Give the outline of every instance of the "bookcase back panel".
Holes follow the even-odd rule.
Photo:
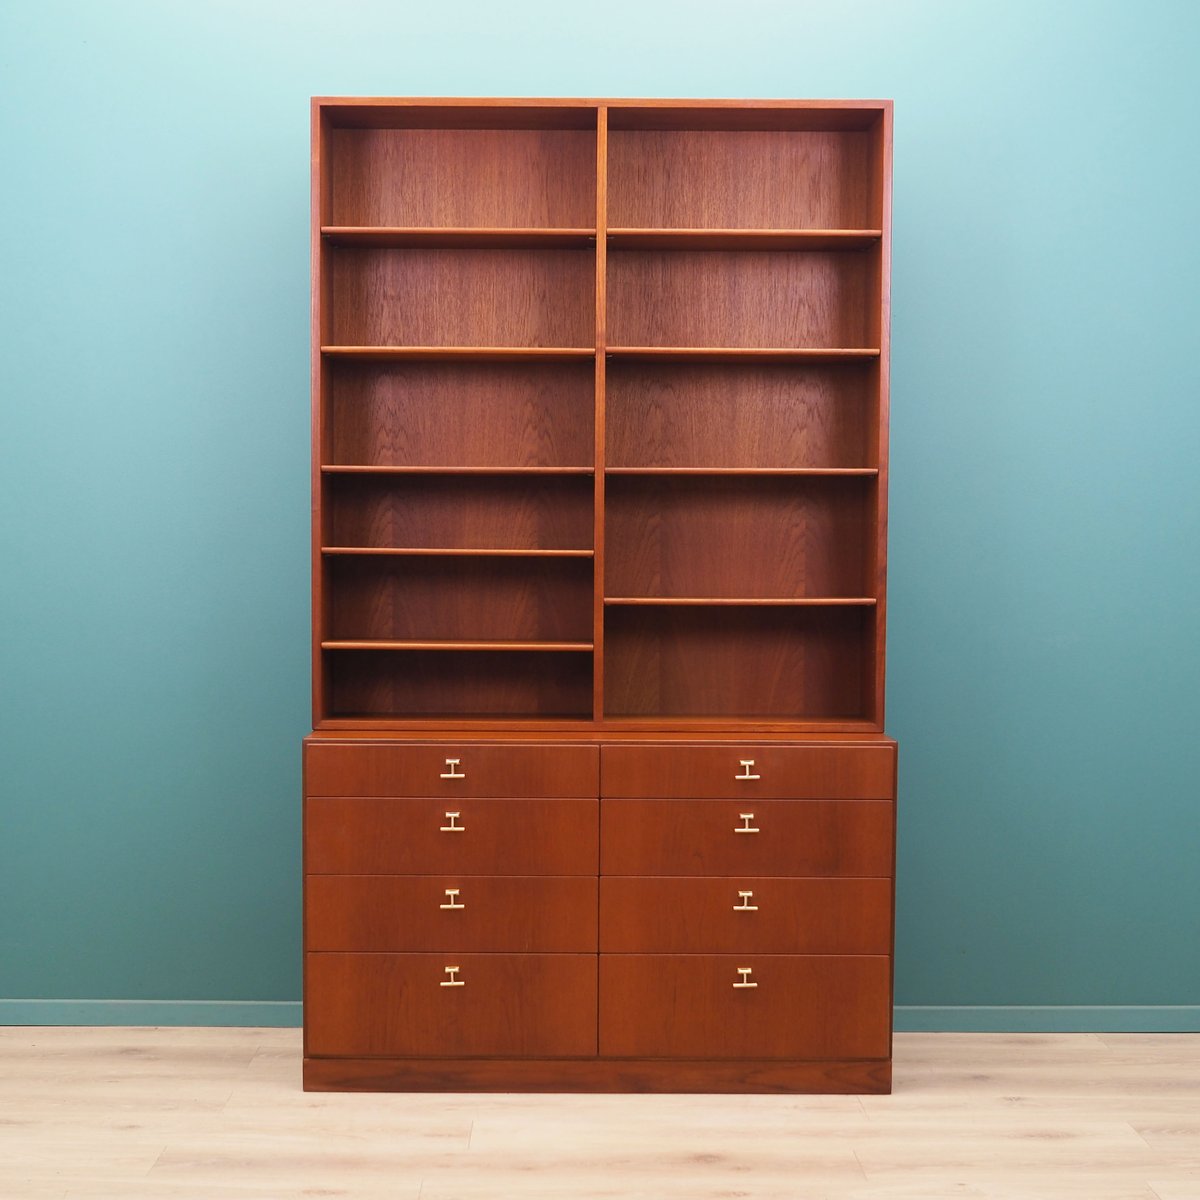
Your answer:
[[[860,477],[672,477],[618,476],[606,480],[606,595],[611,597],[788,598],[872,597],[874,585],[866,570],[870,535],[873,531],[873,479]]]
[[[331,407],[330,463],[405,466],[591,466],[594,456],[594,369],[592,363],[487,363],[421,362],[382,365],[342,362],[331,370],[327,393]]]
[[[874,610],[859,608],[609,608],[606,612],[605,714],[611,717],[725,717],[739,719],[871,719],[867,667],[873,635]]]
[[[703,364],[654,364],[613,360],[608,364],[606,387],[606,460],[609,467],[863,468],[876,466],[871,429],[878,420],[873,364],[844,364],[826,366]]]
[[[391,548],[525,549],[591,549],[593,541],[593,481],[590,476],[528,477],[429,475],[338,476],[328,481],[325,545]]]
[[[611,101],[608,116],[609,130],[739,131],[802,132],[839,132],[876,130],[880,124],[881,112],[879,106],[871,102],[807,102],[669,101],[641,102]]]
[[[608,340],[614,346],[853,348],[869,347],[868,297],[871,272],[870,252],[614,251],[608,255]]]
[[[610,228],[823,229],[878,229],[882,214],[870,210],[871,135],[864,132],[661,130],[613,130],[608,135],[608,223]]]
[[[591,718],[592,708],[592,654],[522,651],[326,651],[325,668],[331,715],[336,718],[388,719],[439,718],[458,720],[476,717],[551,718]]]
[[[503,640],[590,641],[592,636],[592,579],[590,559],[519,559],[415,557],[394,558],[373,556],[369,558],[336,558],[330,562],[331,630],[333,640]]]
[[[439,128],[345,129],[333,129],[330,140],[330,207],[325,224],[337,226],[559,228],[595,228],[596,137],[593,131],[549,129],[496,130]]]
[[[330,133],[335,134],[338,129],[476,129],[502,133],[510,130],[541,129],[595,130],[597,117],[595,104],[584,100],[565,102],[543,101],[498,101],[494,100],[389,98],[381,100],[342,99],[321,101],[321,114]],[[864,127],[861,116],[856,124],[846,125],[843,110],[837,109],[830,113],[840,124],[819,126],[823,128]],[[813,127],[805,115],[805,128]]]
[[[328,250],[332,309],[331,335],[333,344],[372,346],[594,347],[594,255],[588,251],[487,249],[418,250],[341,247]]]

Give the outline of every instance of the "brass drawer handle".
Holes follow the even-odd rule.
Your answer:
[[[456,976],[460,969],[458,966],[446,966],[443,971],[451,977],[447,980],[441,981],[440,987],[460,987],[465,986],[465,981],[457,979]]]
[[[446,758],[445,763],[449,771],[441,773],[439,778],[444,779],[466,779],[465,772],[458,770],[462,759],[454,758]]]
[[[456,823],[461,815],[461,811],[446,811],[445,816],[448,823],[440,827],[440,832],[465,832],[465,826]]]
[[[758,911],[758,906],[750,903],[750,901],[753,896],[753,891],[743,891],[739,890],[738,895],[740,899],[739,903],[733,907],[733,911],[744,912]]]
[[[740,967],[736,969],[740,977],[739,981],[733,983],[733,989],[755,988],[759,985],[754,981],[749,978],[752,973],[752,968]]]
[[[760,832],[759,828],[752,826],[751,822],[754,820],[754,813],[739,813],[739,818],[742,822],[741,827],[735,827],[733,831],[736,834],[756,834]]]
[[[458,902],[457,898],[460,894],[460,889],[456,888],[445,888],[444,893],[448,898],[450,902],[440,904],[439,908],[445,910],[458,910],[465,909],[465,904]]]
[[[741,773],[735,775],[734,779],[741,780],[757,780],[761,778],[759,774],[751,772],[751,768],[755,766],[755,760],[752,759],[748,760],[738,760],[742,768]]]

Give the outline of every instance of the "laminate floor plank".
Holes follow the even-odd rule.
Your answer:
[[[6,1193],[6,1200],[66,1200],[67,1193],[60,1184],[44,1183],[40,1184],[29,1180],[24,1181],[14,1178],[6,1184],[12,1189]]]
[[[891,1096],[404,1094],[304,1093],[300,1081],[301,1044],[299,1030],[30,1028],[0,1028],[0,1200],[492,1200],[1076,1200],[1200,1200],[1200,1035],[1068,1035],[901,1034],[895,1038],[895,1092]]]
[[[1156,1177],[1151,1180],[1152,1200],[1196,1200],[1200,1195],[1200,1190],[1193,1176],[1183,1177]]]

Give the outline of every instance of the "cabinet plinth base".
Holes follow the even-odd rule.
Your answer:
[[[304,1058],[303,1085],[307,1091],[361,1091],[584,1092],[888,1094],[892,1090],[892,1060],[835,1060],[802,1062],[770,1060],[542,1059],[492,1059]]]

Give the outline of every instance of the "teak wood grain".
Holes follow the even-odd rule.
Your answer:
[[[651,251],[614,250],[608,253],[608,340],[616,346],[710,347],[872,347],[867,301],[871,275],[871,252]]]
[[[596,1053],[596,1005],[597,957],[592,954],[480,954],[449,951],[435,954],[309,953],[306,958],[308,1004],[313,1008],[306,1025],[308,1055],[582,1056]]]
[[[338,361],[331,370],[328,394],[332,417],[329,451],[331,463],[410,466],[592,466],[593,457],[593,367],[592,363],[446,362],[359,363]]]
[[[592,651],[566,653],[483,651],[474,648],[460,652],[386,651],[361,650],[325,652],[323,666],[327,692],[324,707],[330,716],[358,724],[381,718],[393,724],[424,718],[452,723],[457,720],[518,719],[526,722],[591,719],[592,712]]]
[[[606,613],[605,714],[610,717],[722,717],[743,725],[778,719],[873,721],[873,697],[868,685],[874,645],[874,615],[861,607],[781,610],[766,608],[609,608]]]
[[[868,185],[872,139],[866,132],[840,132],[676,129],[672,130],[613,130],[609,140],[609,224],[615,227],[722,229],[859,229],[879,226],[880,213],[871,206]]]
[[[771,876],[841,876],[890,877],[893,869],[893,815],[890,801],[704,800],[652,800],[604,799],[601,805],[601,870],[604,875],[689,876],[724,876],[742,879]],[[757,834],[734,832],[747,826],[760,830]]]
[[[876,461],[870,431],[876,420],[870,364],[856,363],[833,365],[657,363],[614,359],[607,364],[606,430],[608,467],[875,467]]]
[[[528,953],[595,953],[597,944],[597,882],[595,876],[460,875],[312,875],[307,881],[307,950],[312,951],[447,951]]]
[[[376,797],[308,797],[305,807],[305,870],[310,874],[355,875],[397,874],[514,875],[596,875],[598,868],[598,802],[594,799],[468,797],[451,799]],[[462,832],[444,832],[450,825],[460,826]]]
[[[313,97],[313,110],[334,129],[477,129],[504,132],[511,130],[542,129],[590,130],[596,126],[596,101],[579,99],[521,98],[494,99],[391,97]],[[831,115],[839,124],[819,127],[843,128],[846,117],[843,104],[839,101]],[[858,124],[848,127],[865,127],[871,123],[871,107],[878,109],[880,104],[868,105],[866,111],[858,115]],[[864,103],[851,101],[851,108]]]
[[[890,879],[795,879],[753,876],[726,878],[629,877],[606,875],[600,879],[600,949],[602,953],[647,953],[890,954],[892,931],[892,883]]]
[[[756,743],[749,739],[716,744],[666,745],[605,745],[600,752],[601,794],[606,797],[641,798],[653,797],[761,799],[798,798],[823,799],[888,799],[894,796],[895,743],[784,746]]]
[[[790,956],[747,952],[736,955],[670,954],[608,954],[600,957],[599,1049],[602,1056],[809,1059],[886,1058],[890,1052],[890,962],[886,955],[832,956]]]
[[[418,640],[422,639],[592,641],[592,561],[578,558],[527,559],[482,557],[432,557],[400,558],[374,556],[362,558],[344,557],[327,566],[334,596],[329,627],[331,639]]]
[[[355,226],[506,227],[523,228],[592,226],[595,183],[595,135],[591,131],[559,129],[510,129],[396,128],[354,129],[335,129],[331,139],[331,205],[327,224]]]
[[[305,756],[305,788],[309,796],[378,796],[452,798],[475,797],[597,797],[599,779],[599,750],[592,745],[500,744],[466,741],[432,743],[308,744]]]
[[[581,549],[592,549],[593,480],[588,476],[568,476],[532,479],[519,477],[444,475],[421,477],[363,475],[338,477],[327,484],[327,522],[323,545],[378,547]]]
[[[492,1092],[557,1093],[807,1093],[860,1095],[890,1092],[893,1068],[890,1059],[854,1060],[754,1060],[622,1058],[525,1058],[515,1059],[430,1057],[424,1058],[348,1057],[304,1059],[304,1087],[309,1091]]]
[[[586,251],[564,250],[474,249],[452,250],[332,248],[327,252],[331,285],[331,343],[338,345],[414,346],[587,347],[593,342],[594,255]]]
[[[788,597],[870,597],[875,580],[866,577],[865,562],[874,513],[874,479],[859,476],[801,477],[676,476],[667,478],[640,475],[610,477],[607,484],[607,547],[604,594],[611,596]]]

